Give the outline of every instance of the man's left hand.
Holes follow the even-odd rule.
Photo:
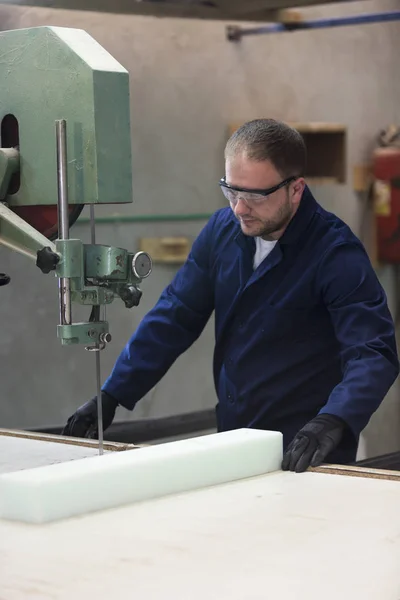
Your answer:
[[[327,414],[320,414],[303,427],[297,434],[287,448],[284,454],[282,464],[282,470],[287,471],[304,472],[309,466],[314,467],[319,466],[325,459],[329,453],[337,447],[343,436],[346,426],[343,420],[335,416]]]

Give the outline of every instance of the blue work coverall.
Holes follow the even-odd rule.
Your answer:
[[[229,207],[217,210],[195,240],[188,259],[162,294],[156,305],[145,317],[124,348],[103,388],[123,406],[130,409],[157,384],[178,357],[199,337],[211,315],[215,310],[215,342],[213,370],[218,403],[216,408],[218,431],[246,427],[281,431],[285,448],[300,429],[318,413],[328,413],[342,418],[349,427],[339,446],[327,459],[331,462],[348,463],[355,460],[359,436],[397,377],[399,368],[393,320],[388,309],[386,297],[361,243],[346,224],[320,206],[306,187],[298,210],[278,243],[257,269],[253,269],[254,239],[243,234],[237,220]]]

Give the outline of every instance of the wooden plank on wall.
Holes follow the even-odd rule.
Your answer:
[[[141,238],[139,242],[140,250],[148,253],[152,258],[153,262],[176,264],[183,264],[187,258],[191,247],[191,243],[189,238],[180,236],[180,237]]]

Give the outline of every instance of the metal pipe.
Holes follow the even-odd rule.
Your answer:
[[[68,193],[67,174],[67,153],[66,130],[66,120],[56,120],[56,136],[57,158],[58,205],[58,239],[65,240],[69,239]],[[59,278],[59,293],[60,325],[70,325],[72,321],[71,292],[70,278]]]
[[[213,215],[213,211],[209,213],[192,213],[182,214],[178,213],[164,214],[121,215],[100,216],[96,218],[96,223],[101,224],[117,224],[115,225],[130,223],[164,222],[197,221],[202,221],[210,219]],[[75,226],[90,223],[90,218],[82,217],[76,221]],[[216,210],[221,207],[216,207]]]
[[[67,173],[67,158],[66,135],[66,120],[56,120],[57,161],[58,193],[58,227],[59,239],[65,240],[69,238],[68,200]]]
[[[339,27],[351,25],[358,25],[396,21],[400,20],[400,11],[393,11],[384,13],[354,15],[354,16],[319,19],[308,21],[303,21],[283,23],[276,23],[264,26],[249,28],[244,28],[233,26],[228,26],[227,31],[227,36],[230,41],[239,41],[243,36],[287,32],[291,32],[301,30],[305,30],[325,28]]]

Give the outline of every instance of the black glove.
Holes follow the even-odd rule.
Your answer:
[[[317,416],[303,427],[297,434],[287,448],[284,454],[282,464],[282,470],[287,471],[303,472],[310,466],[315,467],[320,465],[331,451],[335,449],[341,440],[347,426],[342,419],[332,415],[326,414],[322,414]]]
[[[65,436],[85,438],[98,438],[98,422],[97,397],[95,397],[77,409],[77,410],[68,420],[66,425],[62,431],[61,435]],[[102,404],[103,430],[107,429],[113,421],[118,403],[115,399],[103,391],[101,396]]]

